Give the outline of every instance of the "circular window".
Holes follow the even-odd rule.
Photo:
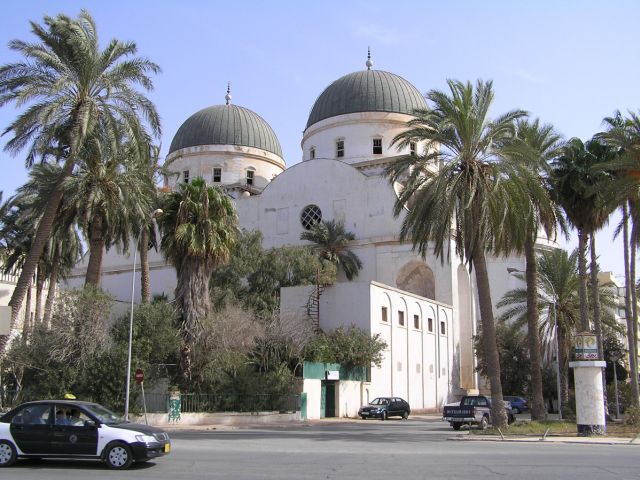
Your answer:
[[[311,230],[312,226],[316,224],[322,220],[322,215],[321,211],[319,207],[315,205],[309,205],[303,209],[300,217],[302,225],[306,230]]]

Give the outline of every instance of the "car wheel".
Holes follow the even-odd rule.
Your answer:
[[[456,422],[452,423],[452,426],[455,431],[459,431],[461,429],[462,423],[460,422]]]
[[[14,446],[11,442],[4,440],[0,441],[0,467],[7,467],[11,465],[16,461],[17,457],[17,452]]]
[[[387,420],[387,417],[388,415],[386,411],[383,411],[381,415],[381,420],[383,421]]]
[[[515,422],[515,416],[513,414],[509,414],[511,415],[508,415],[508,423],[509,425]]]
[[[520,414],[521,412],[519,408],[515,407],[513,407],[512,410],[514,414]]]
[[[489,425],[489,421],[487,415],[483,416],[480,422],[480,426],[479,424],[481,430],[485,430],[487,429]]]
[[[407,420],[409,416],[409,412],[405,410],[404,412],[403,410],[402,417],[403,419]]]
[[[366,420],[366,416],[361,416],[361,418],[362,420]]]
[[[107,446],[104,457],[106,465],[112,469],[126,469],[133,463],[133,458],[131,450],[129,446],[123,443],[117,442],[118,443],[113,443]]]

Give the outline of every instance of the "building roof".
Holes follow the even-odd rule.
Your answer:
[[[351,73],[340,78],[327,87],[320,95],[311,109],[306,128],[322,120],[338,115],[361,112],[387,112],[413,114],[414,109],[427,107],[425,99],[411,83],[399,76],[388,72],[368,69]]]
[[[254,112],[246,108],[230,104],[207,107],[197,112],[190,117],[180,126],[171,143],[169,153],[188,147],[208,145],[237,145],[258,148],[275,154],[282,158],[282,152],[280,144],[273,130],[265,120]]]

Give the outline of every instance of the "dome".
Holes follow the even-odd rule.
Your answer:
[[[425,100],[418,90],[410,83],[401,77],[391,73],[377,70],[364,70],[345,75],[328,86],[320,95],[312,107],[306,127],[307,128],[320,121],[338,115],[361,112],[383,112],[413,114],[414,109],[427,107]]]
[[[169,153],[185,148],[206,145],[237,145],[258,148],[272,153],[282,158],[282,152],[280,144],[273,130],[265,120],[253,111],[233,104],[227,104],[208,107],[197,112],[190,117],[180,126],[171,143]]]

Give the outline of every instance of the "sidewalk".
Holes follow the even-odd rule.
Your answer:
[[[504,442],[531,443],[563,443],[586,444],[621,445],[640,445],[640,438],[628,438],[600,436],[588,437],[574,437],[549,435],[544,438],[540,436],[515,436],[505,435],[503,439],[498,435],[478,435],[466,433],[457,435],[453,437],[449,437],[448,440],[459,441],[481,441]]]

